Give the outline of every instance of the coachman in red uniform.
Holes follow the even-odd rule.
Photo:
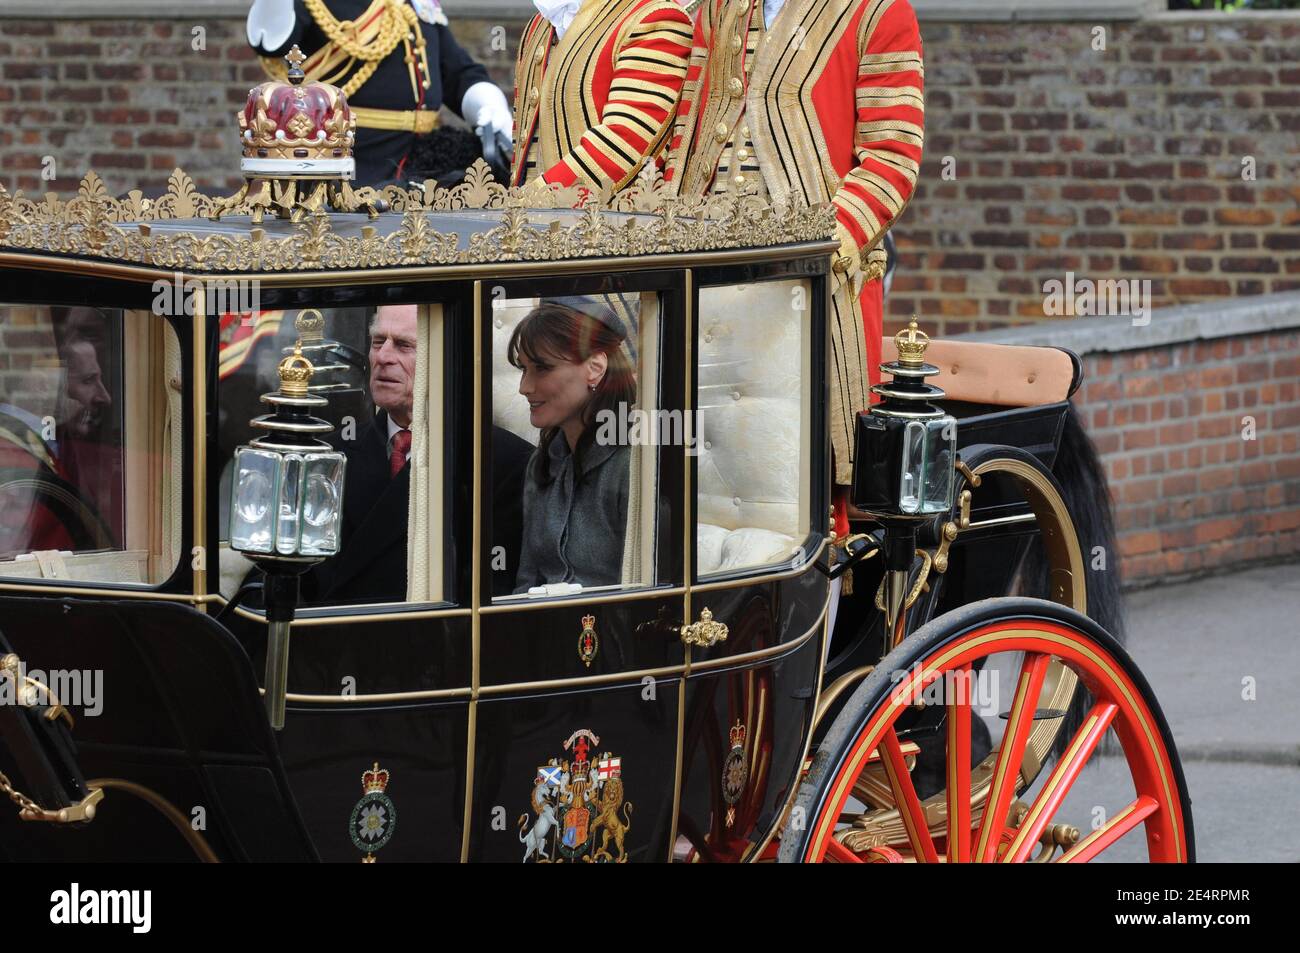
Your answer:
[[[693,51],[665,178],[683,198],[739,189],[767,194],[774,203],[793,199],[810,204],[830,202],[836,206],[841,253],[836,258],[831,313],[831,420],[836,484],[850,483],[854,415],[868,406],[869,384],[878,380],[882,334],[883,238],[914,193],[923,145],[923,73],[921,40],[916,16],[906,0],[705,0],[697,18]]]
[[[516,68],[515,115],[518,140],[511,184],[543,188],[547,185],[579,186],[617,191],[629,184],[647,163],[663,157],[674,122],[691,51],[692,25],[688,14],[672,0],[561,1],[538,0],[539,13],[524,30]]]

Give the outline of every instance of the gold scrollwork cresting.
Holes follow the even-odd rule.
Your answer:
[[[477,160],[459,185],[440,189],[431,179],[422,186],[346,189],[345,202],[357,206],[381,204],[402,221],[386,235],[367,227],[358,238],[339,233],[322,197],[294,222],[292,233],[274,237],[259,226],[261,213],[286,199],[273,188],[254,189],[230,199],[203,195],[188,174],[177,168],[169,177],[166,193],[152,201],[136,189],[120,200],[109,194],[102,180],[93,171],[81,180],[77,194],[65,201],[52,192],[37,200],[0,188],[0,245],[13,249],[84,256],[191,272],[262,272],[578,259],[758,247],[823,240],[833,237],[835,220],[832,206],[769,205],[760,197],[742,193],[683,200],[670,195],[653,165],[648,165],[631,185],[616,195],[579,186],[529,191],[496,183],[483,160]],[[466,210],[499,211],[499,223],[462,241],[458,233],[438,231],[429,215]],[[204,221],[218,213],[253,217],[246,232],[228,218],[221,232]],[[193,229],[158,230],[151,222],[195,220]]]

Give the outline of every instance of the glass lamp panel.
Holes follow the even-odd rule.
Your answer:
[[[922,511],[922,489],[924,482],[926,438],[926,425],[919,421],[908,421],[903,432],[903,451],[901,455],[902,465],[899,488],[899,510],[905,514],[915,514]]]
[[[244,447],[236,451],[235,458],[235,477],[232,484],[230,539],[233,550],[254,553],[272,553],[275,524],[276,503],[279,493],[281,470],[281,457],[276,453]]]
[[[927,423],[927,444],[923,490],[923,512],[928,513],[944,512],[951,509],[952,503],[957,424],[952,416],[945,416]]]
[[[303,455],[294,453],[284,454],[282,476],[278,498],[278,514],[275,533],[277,552],[283,555],[296,555],[298,551],[302,480]]]
[[[339,552],[343,493],[346,459],[342,453],[320,453],[304,455],[302,466],[301,510],[302,514],[300,552],[303,556],[329,556]]]

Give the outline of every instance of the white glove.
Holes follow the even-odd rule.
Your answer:
[[[485,127],[504,134],[513,140],[513,132],[514,124],[512,111],[502,90],[493,83],[481,81],[470,86],[463,97],[461,113],[465,121],[475,127],[476,132]]]
[[[278,49],[287,41],[296,22],[292,0],[254,0],[247,19],[246,32],[249,44],[263,53]]]

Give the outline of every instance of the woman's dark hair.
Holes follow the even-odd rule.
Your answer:
[[[636,373],[623,346],[624,336],[602,321],[558,303],[543,303],[531,311],[515,328],[508,343],[507,356],[512,365],[522,370],[521,355],[534,363],[554,363],[557,359],[579,364],[598,351],[607,354],[607,370],[587,404],[583,414],[584,431],[574,450],[575,474],[580,474],[582,457],[595,440],[597,429],[593,424],[601,419],[602,411],[611,411],[619,422],[619,433],[627,433],[624,421],[636,402]],[[537,457],[539,482],[549,482],[548,447],[560,431],[557,426],[542,430]]]

